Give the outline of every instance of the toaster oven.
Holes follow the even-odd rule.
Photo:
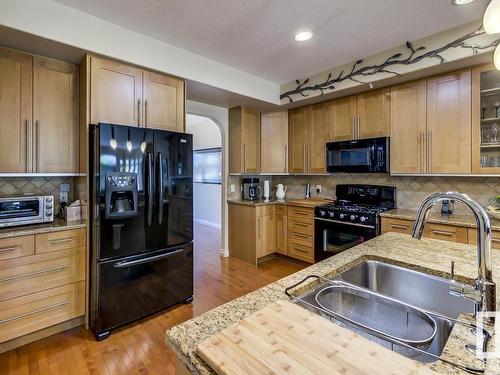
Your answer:
[[[54,219],[54,196],[18,196],[16,197],[0,197],[0,227],[52,222]]]

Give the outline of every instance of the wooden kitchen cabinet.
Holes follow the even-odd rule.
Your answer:
[[[324,103],[316,104],[309,107],[309,111],[307,143],[307,172],[312,173],[326,173],[326,144],[329,139],[329,128],[326,119],[326,112]]]
[[[276,252],[283,255],[287,255],[288,253],[287,241],[288,235],[288,230],[287,226],[288,224],[287,209],[287,205],[277,205],[276,208]]]
[[[287,238],[288,246],[288,256],[296,258],[309,263],[314,263],[314,208],[308,208],[290,205],[287,210],[288,216],[288,234]]]
[[[278,112],[274,112],[262,113],[261,118],[261,173],[288,173],[288,111],[280,111]]]
[[[275,215],[275,205],[260,206],[256,211],[257,229],[257,247],[256,251],[257,263],[260,258],[273,253],[276,251],[276,238]]]
[[[6,48],[0,48],[0,151],[0,173],[31,172],[31,137],[32,115],[32,68],[33,60],[32,56]]]
[[[427,80],[427,134],[428,158],[428,173],[471,173],[471,69],[466,69],[459,71]]]
[[[307,153],[306,149],[307,145],[308,127],[308,108],[303,106],[302,108],[294,109],[289,111],[289,128],[288,132],[289,136],[289,173],[306,173],[307,169]]]
[[[385,89],[373,90],[357,95],[356,99],[357,103],[356,105],[358,118],[357,125],[357,139],[381,137],[389,136],[390,130],[390,120],[391,92],[390,88],[383,88]]]
[[[184,132],[184,120],[185,112],[184,108],[185,96],[185,85],[184,81],[150,71],[144,71],[143,87],[144,95],[144,113],[143,122],[145,127],[181,132]]]
[[[98,57],[90,56],[90,123],[95,124],[100,122],[124,125],[145,127],[182,132],[184,131],[185,113],[185,82],[179,79],[126,64]]]
[[[500,231],[496,230],[492,230],[492,248],[496,250],[500,250]],[[468,244],[473,245],[477,245],[477,229],[473,228],[468,228]]]
[[[390,165],[391,173],[426,173],[427,169],[426,136],[427,129],[426,118],[426,81],[422,80],[392,87],[391,92],[391,120]]]
[[[329,128],[330,136],[330,141],[342,141],[355,139],[355,128],[356,106],[356,96],[350,96],[331,101],[326,103],[327,120]]]
[[[34,99],[33,114],[34,118],[33,141],[33,171],[40,173],[77,173],[79,169],[79,153],[78,142],[79,138],[78,121],[78,67],[73,64],[46,58],[34,57]]]
[[[237,107],[229,109],[229,172],[238,174],[243,173],[243,174],[260,173],[260,157],[261,153],[260,148],[261,141],[260,124],[260,113],[255,110],[243,107]]]
[[[411,235],[412,232],[413,222],[412,220],[397,219],[393,218],[383,217],[381,219],[381,234],[392,232]]]

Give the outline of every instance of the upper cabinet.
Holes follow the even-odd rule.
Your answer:
[[[75,65],[51,59],[31,56],[7,49],[0,48],[0,135],[0,173],[79,173],[78,156],[78,69]]]
[[[488,64],[472,68],[472,172],[480,174],[496,174],[500,173],[500,71],[496,70],[493,64]]]
[[[329,139],[329,127],[326,120],[326,112],[324,103],[321,103],[310,106],[309,109],[307,144],[307,172],[312,173],[326,173],[326,144]]]
[[[78,143],[78,67],[72,64],[51,59],[35,57],[34,64],[34,105],[33,110],[35,127],[34,128],[34,162],[33,171],[40,173],[61,173],[78,172],[79,164],[78,156],[79,152]]]
[[[262,113],[261,118],[261,173],[284,173],[288,172],[288,111],[280,111],[278,112],[274,112]]]
[[[390,168],[392,173],[414,173],[416,174],[425,173],[427,169],[427,164],[426,141],[427,137],[426,112],[426,80],[412,82],[393,87],[391,93],[391,117]]]
[[[145,70],[125,64],[97,57],[90,56],[90,122],[94,124],[102,122],[133,126],[142,126],[152,128],[182,132],[184,131],[185,96],[185,81],[165,75]]]
[[[428,151],[427,160],[429,173],[471,173],[471,70],[467,69],[434,78],[427,81],[427,145]]]
[[[328,116],[328,122],[330,130],[330,140],[335,141],[339,141],[389,136],[390,128],[390,89],[373,90],[357,95],[334,100],[326,104]]]
[[[260,173],[261,149],[260,151],[261,139],[261,135],[260,112],[248,108],[240,107],[236,107],[229,110],[229,173],[240,173],[249,174]]]
[[[0,151],[0,172],[4,173],[25,172],[31,172],[31,139],[32,117],[32,56],[7,49],[0,48]]]
[[[307,169],[307,147],[308,133],[307,129],[308,115],[308,107],[301,107],[303,108],[294,109],[289,111],[289,173],[305,173]]]

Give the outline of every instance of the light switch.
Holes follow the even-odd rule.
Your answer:
[[[230,184],[230,192],[233,193],[236,191],[235,184]]]
[[[322,189],[322,186],[320,185],[316,185],[316,190],[317,194],[320,194]]]

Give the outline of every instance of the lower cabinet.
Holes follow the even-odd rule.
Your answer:
[[[296,258],[310,263],[314,263],[314,208],[308,208],[296,206],[288,206],[288,256]]]
[[[0,290],[0,345],[8,341],[81,316],[85,315],[85,267],[86,259],[85,236],[85,229],[72,230],[2,239],[0,239],[0,282],[2,286]]]
[[[283,205],[278,205],[280,206],[276,206],[276,252],[283,255],[288,255],[288,240],[287,242],[288,235],[288,231],[287,224],[288,226],[287,206]]]

